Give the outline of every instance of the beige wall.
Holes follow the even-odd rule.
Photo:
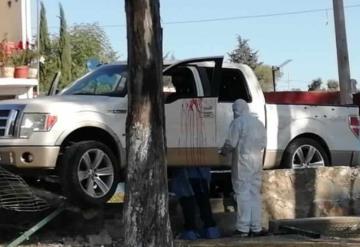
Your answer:
[[[24,2],[19,0],[20,1],[11,0],[12,4],[10,8],[8,6],[8,1],[2,0],[0,0],[0,40],[4,40],[6,32],[8,41],[13,41],[17,42],[21,40],[22,40],[22,22],[21,17],[22,15],[21,6]]]

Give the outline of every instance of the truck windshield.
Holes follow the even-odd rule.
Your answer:
[[[122,65],[103,65],[97,69],[87,74],[73,83],[62,91],[60,95],[92,95],[113,96],[117,96],[122,97],[126,95],[126,83],[127,75],[126,66]]]

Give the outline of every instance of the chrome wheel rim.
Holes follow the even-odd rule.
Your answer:
[[[100,149],[95,148],[86,151],[82,156],[79,162],[78,167],[77,174],[80,185],[82,190],[88,195],[94,198],[99,198],[104,196],[110,191],[114,181],[114,170],[113,165],[110,158],[105,152]]]
[[[302,145],[297,148],[292,158],[292,167],[293,169],[312,168],[319,167],[323,167],[325,166],[325,162],[323,157],[318,149],[311,145]]]

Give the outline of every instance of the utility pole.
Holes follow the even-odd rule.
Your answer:
[[[352,104],[352,96],[350,76],[349,58],[348,53],[346,33],[345,18],[343,0],[333,0],[334,18],[335,26],[336,42],[337,48],[338,70],[339,77],[340,95],[340,100],[341,104]]]
[[[279,71],[280,68],[276,67],[278,66],[273,66],[271,67],[272,73],[272,79],[273,87],[273,91],[276,92],[276,72]]]
[[[272,71],[272,77],[273,87],[274,93],[276,90],[276,72],[280,71],[280,69],[292,61],[292,59],[288,59],[281,64],[277,66],[273,66],[271,67]]]

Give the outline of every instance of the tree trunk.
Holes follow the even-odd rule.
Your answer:
[[[160,23],[159,0],[125,0],[127,19],[128,51],[129,83],[128,88],[128,113],[126,125],[127,171],[124,213],[125,245],[130,247],[135,246],[153,247],[173,246],[168,210],[168,195],[165,150],[164,105],[162,91],[163,86],[162,77],[162,32]]]

